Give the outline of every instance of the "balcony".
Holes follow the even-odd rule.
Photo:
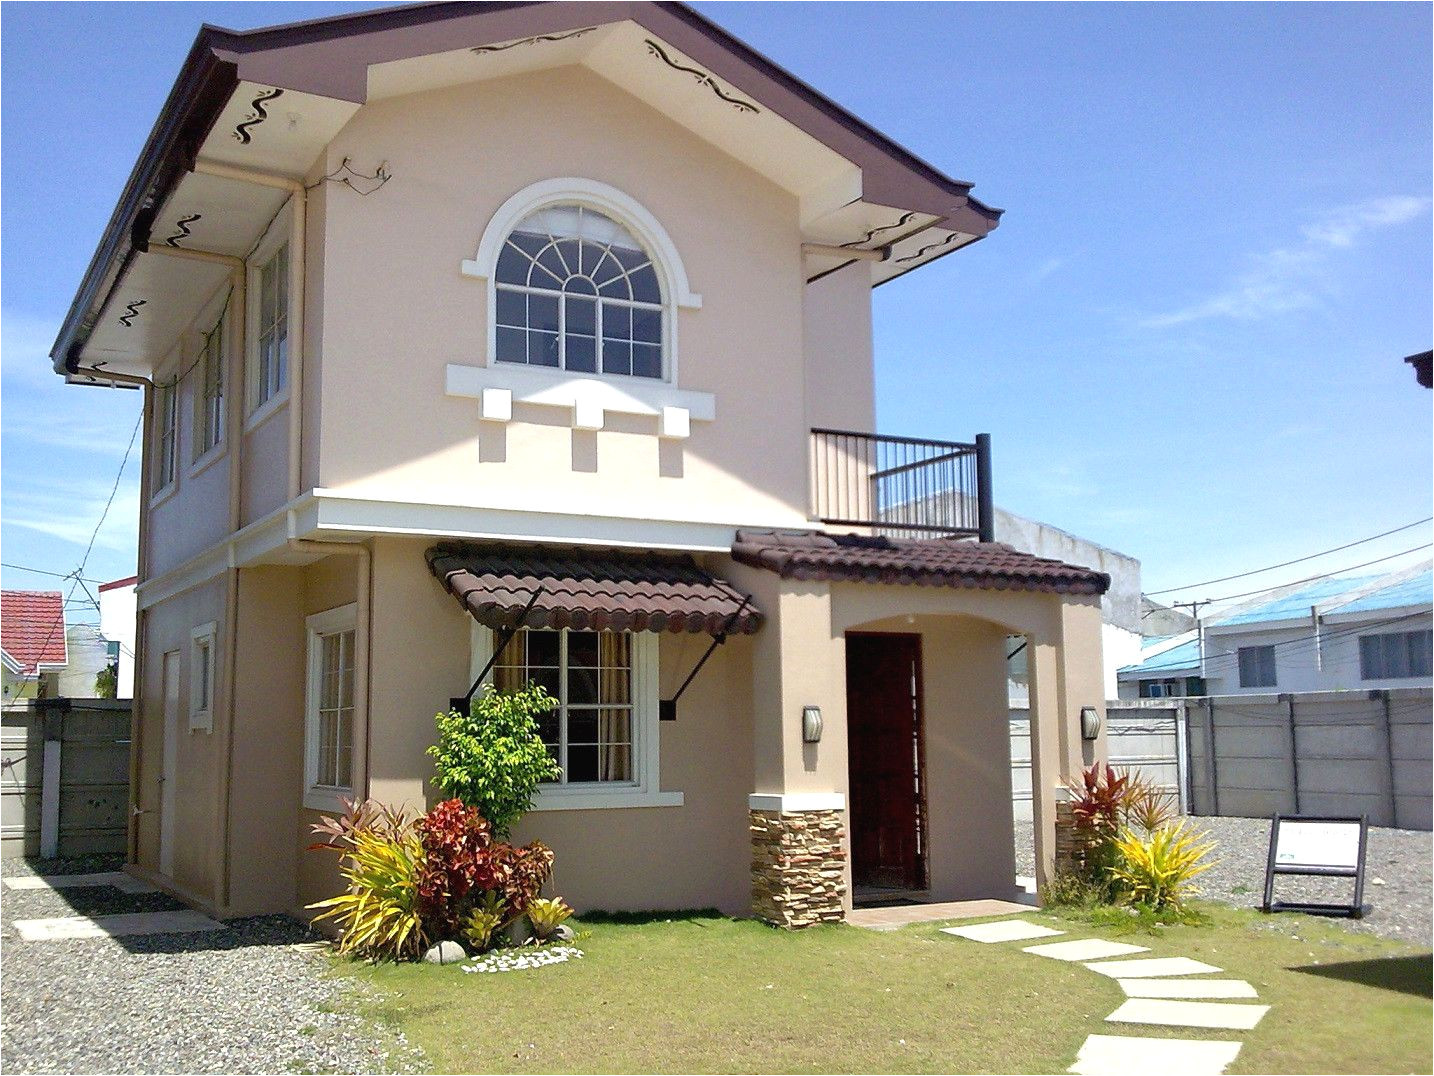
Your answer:
[[[991,490],[990,435],[978,434],[972,443],[936,441],[818,428],[811,430],[810,517],[830,526],[865,528],[876,534],[894,538],[976,538],[982,541],[993,541],[994,513]]]

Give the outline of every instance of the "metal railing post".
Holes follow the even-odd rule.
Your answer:
[[[993,542],[995,538],[994,502],[993,497],[990,434],[980,433],[975,437],[976,455],[978,511],[978,539],[982,542]]]

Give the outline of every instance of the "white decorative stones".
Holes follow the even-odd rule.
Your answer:
[[[1257,993],[1251,984],[1243,980],[1217,979],[1123,979],[1117,980],[1128,997],[1149,998],[1205,998],[1209,999],[1226,998],[1257,998]]]
[[[443,965],[460,963],[468,959],[466,951],[461,944],[453,940],[444,940],[428,948],[423,955],[423,962]]]
[[[1092,1035],[1084,1043],[1070,1072],[1079,1076],[1110,1076],[1114,1074],[1160,1073],[1164,1076],[1220,1076],[1235,1059],[1242,1044],[1228,1041],[1203,1041],[1162,1038]]]
[[[1123,979],[1150,978],[1191,975],[1220,972],[1224,969],[1185,957],[1171,957],[1134,960],[1125,960],[1086,964],[1091,970],[1112,978]]]
[[[1025,940],[1060,935],[1065,932],[1018,919],[1012,919],[966,926],[942,928],[941,932],[979,942],[990,943]]]
[[[574,946],[548,946],[540,949],[523,949],[512,951],[497,951],[472,958],[471,962],[462,966],[460,970],[465,973],[497,973],[520,970],[529,970],[582,958],[584,953]]]
[[[1137,998],[1131,998],[1124,1003],[1106,1019],[1111,1022],[1239,1030],[1254,1029],[1270,1006],[1211,1002]]]
[[[1106,941],[1101,939],[1083,939],[1025,947],[1022,951],[1065,961],[1090,961],[1150,951],[1145,947]]]
[[[30,941],[84,939],[133,935],[202,932],[226,930],[223,924],[192,910],[180,910],[145,913],[129,913],[91,918],[78,916],[14,921],[13,926],[22,940]]]

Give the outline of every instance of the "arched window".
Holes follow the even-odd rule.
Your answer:
[[[586,206],[561,204],[542,208],[524,217],[506,238],[494,269],[496,361],[585,373],[615,374],[656,379],[665,377],[664,291],[650,255],[627,228],[602,212]]]

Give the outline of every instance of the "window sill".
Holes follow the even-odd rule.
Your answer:
[[[246,434],[252,432],[281,410],[287,404],[289,396],[287,386],[285,388],[255,409],[247,417],[244,424],[244,430]]]
[[[646,792],[636,789],[627,788],[619,790],[540,791],[535,800],[533,811],[585,810],[595,809],[680,807],[684,805],[684,794],[680,792]]]
[[[171,479],[165,486],[158,490],[151,496],[148,507],[152,510],[158,507],[173,497],[178,488],[178,483],[176,479]]]
[[[334,812],[343,812],[346,808],[344,800],[353,798],[354,793],[351,789],[311,786],[306,789],[303,798],[303,804],[305,808],[316,810]]]
[[[194,478],[206,471],[225,455],[226,442],[222,440],[207,450],[192,462],[187,472],[187,477]]]

